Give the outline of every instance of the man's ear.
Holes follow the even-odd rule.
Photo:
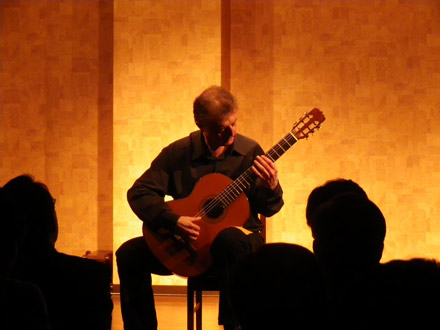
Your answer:
[[[321,257],[322,258],[324,258],[328,251],[328,247],[324,246],[326,245],[324,241],[321,239],[317,239],[316,237],[313,241],[313,250],[314,254]]]

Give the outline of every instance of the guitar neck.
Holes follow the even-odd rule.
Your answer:
[[[255,175],[251,168],[249,168],[244,172],[221,192],[215,199],[216,199],[221,203],[222,207],[226,207],[236,199],[245,189],[249,188],[255,179]],[[298,140],[292,132],[290,132],[285,136],[275,145],[268,151],[266,152],[265,156],[272,160],[274,162],[282,156],[289,148],[295,144]]]
[[[290,132],[285,136],[274,146],[267,152],[266,152],[265,156],[269,158],[274,162],[284,154],[289,148],[295,144],[298,140],[292,132]]]

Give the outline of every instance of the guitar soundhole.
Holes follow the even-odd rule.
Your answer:
[[[218,222],[222,220],[225,209],[225,207],[219,203],[216,203],[213,199],[209,199],[204,201],[203,208],[205,211],[205,220],[209,222],[214,223]]]

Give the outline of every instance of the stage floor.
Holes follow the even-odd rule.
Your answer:
[[[158,330],[183,330],[187,329],[186,302],[186,295],[156,295],[155,298],[156,307],[158,322]],[[202,326],[203,330],[222,330],[224,327],[217,325],[218,309],[218,295],[203,296],[203,305]],[[123,324],[121,315],[119,294],[113,294],[112,298],[114,305],[112,317],[112,330],[123,330]]]

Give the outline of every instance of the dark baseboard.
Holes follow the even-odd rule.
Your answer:
[[[179,285],[180,286],[162,285],[153,285],[153,291],[155,295],[175,295],[186,296],[187,292],[187,288],[188,287]]]
[[[182,296],[186,296],[187,294],[187,287],[185,286],[181,286],[161,285],[153,285],[153,291],[155,295],[161,295]],[[119,294],[120,292],[120,285],[115,283],[112,287],[112,294]],[[218,292],[216,291],[204,291],[203,293],[204,297],[205,295],[214,296],[218,296]]]

